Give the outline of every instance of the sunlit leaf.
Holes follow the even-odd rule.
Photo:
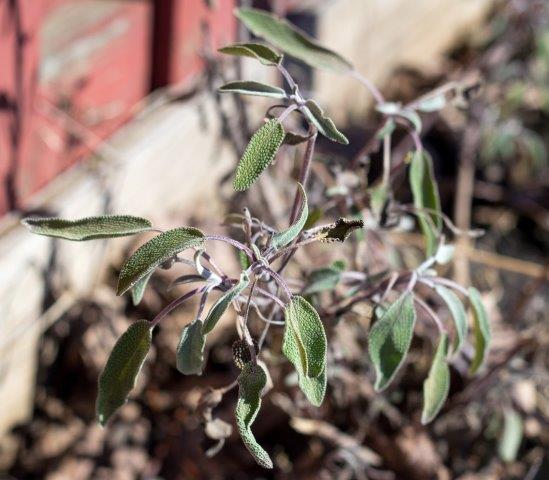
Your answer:
[[[262,366],[252,363],[247,363],[243,368],[238,378],[239,390],[239,395],[235,412],[236,422],[238,430],[244,444],[259,465],[265,468],[273,468],[273,464],[271,459],[267,452],[259,445],[251,429],[259,411],[261,404],[261,394],[267,383],[267,375]]]
[[[504,410],[504,416],[503,431],[498,443],[498,454],[503,461],[507,463],[511,463],[515,461],[523,438],[523,422],[519,413],[512,408],[509,407]]]
[[[182,373],[188,375],[202,375],[204,359],[204,350],[206,338],[202,330],[202,323],[199,318],[195,320],[183,328],[181,336],[176,353],[176,368]]]
[[[264,170],[270,165],[285,137],[285,133],[282,124],[276,119],[271,119],[260,128],[252,137],[241,159],[237,168],[233,184],[235,190],[240,191],[247,190],[257,179]]]
[[[299,234],[303,228],[307,220],[308,214],[308,206],[306,193],[302,185],[298,182],[298,186],[301,197],[301,206],[296,221],[287,229],[274,235],[272,239],[272,245],[277,249],[285,246],[292,242]]]
[[[304,375],[311,378],[317,378],[324,370],[326,365],[327,345],[327,340],[324,328],[319,316],[313,306],[302,297],[294,295],[285,310],[285,329],[292,335],[295,342],[291,344],[284,343],[283,348],[283,353],[291,360],[297,354],[300,358]],[[298,352],[289,352],[288,349],[292,346],[297,346]]]
[[[96,404],[96,414],[101,425],[105,425],[112,414],[125,403],[128,395],[135,385],[136,379],[150,348],[152,339],[152,330],[151,323],[145,320],[141,320],[132,324],[117,341],[110,355],[106,365],[99,378],[98,393]]]
[[[132,300],[133,305],[136,306],[140,303],[142,299],[147,285],[153,272],[151,272],[139,280],[134,286],[131,290]]]
[[[197,229],[189,227],[181,227],[164,232],[151,239],[139,248],[125,263],[120,272],[118,284],[117,295],[121,295],[134,286],[139,281],[151,273],[154,269],[180,252],[186,249],[199,246],[203,243],[204,239],[203,233]]]
[[[249,278],[245,272],[242,272],[238,283],[221,297],[217,301],[212,307],[204,321],[203,332],[205,334],[209,333],[214,328],[221,317],[225,312],[232,301],[240,295],[249,284]]]
[[[454,351],[460,351],[467,336],[468,329],[467,316],[466,311],[460,299],[455,293],[443,286],[437,285],[435,288],[436,293],[440,296],[445,303],[453,319],[457,335],[454,347]]]
[[[223,93],[235,93],[256,96],[260,96],[279,99],[283,99],[287,97],[285,91],[281,88],[258,82],[254,81],[233,81],[221,86],[218,90]]]
[[[388,386],[404,362],[411,343],[416,317],[412,293],[404,293],[389,307],[378,321],[371,328],[368,338],[369,353],[376,372],[375,389],[379,392]]]
[[[421,421],[423,425],[432,421],[436,416],[446,401],[449,392],[450,382],[450,371],[446,360],[448,353],[448,334],[442,333],[439,342],[428,376],[423,385],[423,408]]]
[[[437,111],[442,109],[446,106],[447,102],[446,97],[444,93],[439,93],[434,95],[425,97],[425,98],[420,100],[417,104],[417,110],[428,113]]]
[[[414,200],[415,207],[419,209],[430,209],[440,213],[440,200],[431,158],[425,151],[421,152],[415,151],[412,157],[409,178],[410,183]],[[442,229],[442,221],[440,215],[427,213],[419,211],[417,215],[420,226],[425,240],[426,256],[429,257],[435,253],[437,245],[438,230]]]
[[[151,222],[145,219],[138,217],[126,215],[108,215],[69,220],[58,218],[45,218],[31,217],[23,219],[21,223],[33,233],[46,236],[66,239],[68,240],[79,241],[126,236],[150,230],[152,227]]]
[[[241,43],[227,46],[219,49],[218,51],[225,54],[239,56],[245,56],[255,58],[265,65],[278,65],[282,60],[283,56],[266,45],[255,43]]]
[[[435,255],[435,259],[438,264],[447,264],[453,259],[455,251],[455,245],[449,245],[443,244],[438,247]]]
[[[339,143],[346,145],[349,143],[348,139],[339,131],[332,120],[328,117],[324,116],[324,113],[320,106],[313,100],[308,100],[303,107],[303,112],[307,118],[318,130],[321,134],[333,141]]]
[[[473,314],[473,328],[475,340],[475,354],[470,367],[470,373],[473,374],[480,368],[484,361],[488,351],[491,340],[491,332],[487,313],[482,302],[481,296],[477,289],[473,288],[469,288],[469,298]]]
[[[341,73],[346,73],[352,71],[352,65],[340,55],[320,45],[305,33],[287,21],[262,10],[247,8],[238,8],[235,15],[256,35],[263,38],[273,45],[289,55],[299,59],[313,67],[331,70]]]

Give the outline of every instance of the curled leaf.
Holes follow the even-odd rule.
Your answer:
[[[456,331],[456,339],[454,347],[455,352],[460,351],[467,336],[468,329],[467,320],[467,314],[462,302],[456,294],[447,288],[437,284],[435,288],[436,293],[440,296],[445,303],[453,319]]]
[[[484,362],[491,340],[491,334],[488,316],[483,304],[479,291],[474,288],[469,288],[469,298],[473,313],[473,328],[475,340],[475,354],[470,367],[470,373],[473,374],[479,369]]]
[[[299,213],[295,222],[287,229],[285,231],[274,234],[272,241],[272,245],[277,249],[285,246],[292,242],[299,234],[303,228],[307,220],[308,214],[308,206],[306,193],[301,183],[298,183],[298,187],[301,195],[301,207]]]
[[[340,73],[349,73],[352,69],[352,65],[340,55],[318,44],[304,32],[287,21],[269,13],[261,10],[250,8],[238,8],[235,15],[256,35],[263,38],[273,45],[289,55],[294,57],[313,67],[331,70]]]
[[[388,386],[404,362],[411,343],[416,317],[412,293],[404,293],[387,309],[371,329],[368,338],[369,353],[376,372],[375,389],[379,392]]]
[[[131,288],[142,279],[151,273],[154,269],[162,264],[178,253],[186,249],[199,246],[203,243],[204,239],[203,233],[197,229],[189,227],[181,227],[164,232],[153,238],[140,247],[125,263],[120,272],[118,284],[117,295],[121,295]]]
[[[446,401],[449,392],[450,382],[450,373],[446,358],[448,354],[448,335],[444,332],[440,338],[439,342],[428,376],[423,385],[423,408],[421,421],[424,425],[432,421],[436,416]]]
[[[259,411],[261,404],[261,394],[267,383],[267,375],[262,366],[248,362],[243,368],[238,378],[239,390],[239,395],[235,412],[236,422],[238,430],[244,444],[259,465],[265,468],[273,468],[273,463],[267,452],[259,445],[251,429]]]
[[[240,191],[247,190],[257,179],[266,168],[270,165],[285,137],[285,133],[282,124],[276,119],[271,119],[260,128],[252,137],[238,165],[233,183],[235,190]]]
[[[136,306],[140,303],[142,299],[147,285],[153,272],[151,272],[139,280],[134,286],[131,290],[132,300],[133,305]]]
[[[335,223],[327,225],[315,231],[315,237],[322,241],[329,242],[344,242],[354,230],[364,228],[364,223],[362,220],[339,218]]]
[[[202,330],[202,323],[199,318],[195,320],[183,328],[181,336],[176,353],[176,366],[179,371],[186,375],[202,375],[204,360],[204,350],[206,338]]]
[[[311,378],[316,378],[325,370],[327,350],[327,341],[324,327],[317,312],[312,305],[302,297],[298,296],[294,296],[288,305],[285,310],[285,331],[293,336],[294,343],[284,343],[282,349],[284,354],[291,360],[295,357],[296,353],[300,358],[302,370],[305,376]],[[291,347],[297,347],[297,352],[293,352],[287,351]]]
[[[439,194],[433,169],[432,159],[425,151],[421,152],[415,151],[412,157],[409,178],[414,201],[414,206],[419,209],[429,209],[440,214],[433,213],[417,212],[418,220],[425,240],[426,256],[430,257],[436,252],[438,232],[442,227],[441,211]]]
[[[76,241],[81,241],[105,238],[111,238],[132,235],[141,232],[151,230],[152,227],[151,222],[143,218],[126,215],[108,215],[104,216],[89,217],[72,220],[57,218],[45,218],[31,217],[23,219],[21,223],[33,233],[46,236],[66,239]]]
[[[221,317],[227,309],[230,303],[240,295],[249,284],[249,278],[246,272],[242,272],[238,283],[221,297],[217,301],[210,310],[204,322],[202,329],[204,334],[208,333],[214,328]]]
[[[320,106],[313,100],[308,100],[303,107],[303,112],[309,121],[314,124],[320,133],[324,136],[335,142],[340,143],[347,146],[349,143],[348,139],[339,131],[332,120],[328,117],[324,116],[324,113]]]
[[[233,81],[221,86],[218,90],[223,93],[235,93],[256,96],[260,96],[279,99],[285,99],[287,96],[284,90],[281,88],[258,82],[254,81]]]
[[[283,56],[266,45],[255,43],[240,43],[226,46],[218,50],[221,53],[238,56],[245,56],[255,58],[263,64],[272,66],[277,65],[282,61]]]
[[[152,328],[150,322],[143,319],[132,324],[117,341],[99,378],[98,389],[98,394],[96,402],[96,414],[101,425],[105,425],[112,414],[125,403],[128,395],[135,385],[136,379],[150,348],[152,339]]]

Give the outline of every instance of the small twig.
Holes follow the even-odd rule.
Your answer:
[[[207,235],[204,237],[206,240],[221,241],[227,243],[242,251],[244,251],[250,259],[253,259],[253,254],[252,250],[245,245],[238,241],[226,236],[220,235]]]
[[[165,307],[155,317],[151,322],[151,326],[154,327],[165,317],[173,310],[195,295],[199,293],[203,293],[209,286],[205,286],[200,288],[197,288],[189,292],[174,300]]]
[[[414,302],[420,306],[429,316],[433,320],[437,327],[440,333],[447,333],[447,330],[445,326],[438,316],[423,300],[418,297],[414,297]]]

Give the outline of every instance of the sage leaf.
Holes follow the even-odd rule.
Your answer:
[[[316,294],[325,291],[331,291],[335,289],[341,278],[341,270],[333,267],[326,267],[315,270],[309,275],[308,284],[303,293],[306,295]]]
[[[317,236],[319,240],[326,242],[344,242],[354,230],[364,228],[364,222],[361,220],[353,219],[339,218],[336,222],[325,226],[319,229],[315,236]]]
[[[410,347],[416,318],[412,293],[404,293],[386,310],[378,321],[371,328],[368,338],[369,353],[376,372],[376,378],[374,387],[376,391],[381,391],[389,385],[403,363]]]
[[[287,229],[285,231],[274,234],[272,240],[272,245],[278,249],[287,245],[293,241],[299,234],[303,228],[307,220],[308,214],[308,205],[306,193],[301,183],[298,183],[298,187],[301,197],[301,206],[296,221]]]
[[[143,218],[126,215],[106,215],[70,220],[58,218],[47,218],[31,217],[23,219],[21,223],[33,233],[46,236],[59,238],[76,241],[81,241],[105,238],[111,238],[131,235],[150,230],[152,227],[151,222]]]
[[[439,264],[447,264],[453,259],[455,251],[455,245],[449,245],[443,244],[438,247],[435,256],[435,261]]]
[[[285,137],[285,133],[282,124],[276,119],[271,119],[260,128],[252,137],[238,165],[233,184],[235,190],[240,191],[247,190],[257,179],[264,170],[270,165]]]
[[[302,297],[294,295],[285,310],[285,331],[292,335],[294,340],[294,344],[283,344],[283,352],[289,359],[294,358],[297,353],[300,358],[303,372],[306,377],[313,378],[319,377],[324,370],[326,365],[327,345],[327,340],[324,328],[319,316],[313,306]],[[297,347],[297,352],[288,352],[289,347]]]
[[[177,370],[186,375],[202,375],[204,359],[204,350],[206,338],[202,330],[202,323],[200,319],[196,319],[183,328],[181,336],[176,353],[176,364]]]
[[[469,298],[473,314],[473,329],[475,340],[475,354],[470,367],[470,373],[473,374],[479,369],[484,362],[491,340],[491,334],[488,316],[483,304],[479,291],[474,288],[469,288]]]
[[[310,138],[310,136],[305,135],[301,135],[297,133],[291,132],[286,132],[285,135],[283,143],[286,145],[294,146],[303,143],[307,142]]]
[[[123,266],[120,272],[118,284],[117,295],[121,295],[131,288],[139,281],[151,273],[157,267],[178,253],[186,249],[199,246],[203,243],[204,239],[203,233],[197,229],[189,227],[181,227],[161,233],[144,244],[138,249],[133,254],[126,262]]]
[[[289,55],[296,58],[313,67],[330,70],[340,73],[349,73],[353,68],[351,64],[340,55],[320,45],[307,34],[287,21],[264,11],[251,8],[240,8],[236,10],[236,15],[252,33],[263,38],[273,45]]]
[[[498,453],[501,459],[506,463],[510,463],[516,460],[523,436],[523,422],[519,413],[515,410],[513,408],[507,407],[504,411],[503,431],[498,443]]]
[[[427,96],[419,101],[416,106],[417,110],[423,112],[428,113],[438,111],[444,108],[447,103],[446,96],[443,92],[438,94],[432,95]]]
[[[440,338],[439,342],[428,376],[425,381],[423,387],[423,408],[421,421],[424,425],[432,421],[436,416],[446,401],[449,392],[450,382],[450,371],[446,359],[448,352],[448,335],[444,332]]]
[[[235,93],[256,96],[260,96],[279,99],[285,99],[287,96],[285,91],[281,88],[258,82],[254,81],[232,81],[218,88],[221,93]]]
[[[219,320],[228,308],[229,304],[241,294],[249,284],[249,278],[246,272],[242,272],[238,283],[217,300],[215,304],[213,305],[204,321],[202,329],[203,333],[206,334],[213,330]]]
[[[460,299],[454,292],[447,288],[437,284],[435,288],[436,293],[440,296],[445,303],[453,319],[456,332],[456,339],[454,343],[454,352],[459,351],[462,347],[467,336],[468,329],[467,316],[466,311]]]
[[[136,306],[140,303],[142,299],[147,285],[153,272],[151,272],[139,280],[134,286],[131,290],[132,300],[133,305]]]
[[[430,209],[437,213],[441,211],[439,194],[433,169],[432,159],[425,151],[421,152],[415,151],[412,157],[409,178],[415,206],[418,210],[425,209]],[[436,252],[438,232],[442,227],[442,220],[439,214],[418,211],[417,215],[420,226],[425,242],[426,256],[430,257]]]
[[[300,350],[295,336],[290,329],[286,328],[284,332],[283,346],[282,349],[283,353],[294,366],[298,376],[298,381],[299,387],[311,404],[318,407],[322,404],[325,395],[327,384],[327,379],[326,366],[319,376],[315,378],[311,378],[306,375],[303,360],[300,354]]]
[[[349,143],[348,139],[339,131],[332,120],[328,117],[324,116],[324,113],[320,106],[313,100],[308,100],[303,107],[303,113],[307,118],[318,130],[322,135],[333,141],[347,146]]]
[[[273,464],[271,459],[267,452],[259,445],[251,429],[259,411],[261,404],[261,394],[267,383],[267,375],[262,366],[252,363],[247,363],[243,368],[238,378],[239,390],[239,394],[235,412],[236,424],[240,435],[244,444],[259,465],[265,468],[273,468]]]
[[[104,426],[113,413],[125,403],[128,395],[135,385],[137,376],[143,364],[151,345],[152,337],[152,330],[151,323],[145,320],[141,320],[132,324],[117,341],[99,378],[98,387],[98,396],[96,402],[96,412],[99,423]]]
[[[265,65],[272,66],[278,65],[282,60],[283,56],[266,45],[255,43],[240,43],[223,47],[218,50],[221,53],[237,56],[243,56],[255,58]]]

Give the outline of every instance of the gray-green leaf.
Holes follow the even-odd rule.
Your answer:
[[[260,96],[279,99],[285,99],[287,96],[284,90],[281,88],[258,82],[254,81],[233,81],[221,86],[218,90],[223,93],[235,93],[256,96]]]
[[[240,191],[247,190],[257,179],[264,170],[270,165],[285,137],[285,133],[282,124],[276,119],[271,119],[260,128],[252,137],[241,159],[237,168],[233,184],[235,190]]]
[[[66,239],[68,240],[79,241],[126,236],[150,230],[152,227],[151,222],[143,218],[126,215],[108,215],[104,216],[89,217],[73,220],[69,220],[58,218],[44,218],[32,217],[23,219],[21,223],[33,233],[46,236]]]
[[[275,234],[272,239],[272,244],[276,249],[281,248],[287,245],[297,237],[303,228],[307,220],[308,214],[308,205],[306,193],[301,183],[298,183],[298,187],[301,195],[301,207],[296,221],[286,230]]]
[[[128,395],[135,385],[136,379],[150,348],[152,339],[152,328],[150,322],[143,319],[132,324],[117,341],[110,355],[106,365],[99,378],[98,389],[98,395],[96,403],[96,414],[101,425],[105,425],[112,414],[125,403]]]
[[[415,207],[419,209],[429,209],[440,213],[440,201],[438,189],[433,169],[432,159],[425,151],[421,152],[415,151],[412,157],[409,178],[413,196]],[[438,232],[442,227],[442,220],[439,214],[433,213],[427,213],[419,211],[417,215],[422,232],[425,240],[426,252],[427,257],[431,256],[436,252]]]
[[[450,373],[446,358],[448,354],[448,335],[444,332],[440,338],[439,342],[428,376],[425,381],[423,387],[423,408],[421,421],[424,425],[432,421],[436,416],[446,401],[449,392],[450,382]]]
[[[134,286],[131,290],[132,300],[133,305],[136,306],[140,303],[142,299],[147,285],[153,273],[154,272],[150,272],[150,273],[139,280]]]
[[[340,55],[320,45],[305,33],[287,21],[261,10],[249,8],[241,8],[236,10],[236,16],[256,35],[263,38],[273,45],[289,55],[301,60],[305,63],[316,68],[326,69],[340,73],[348,73],[353,69],[352,65]]]
[[[326,364],[327,346],[327,341],[324,327],[317,312],[312,305],[302,297],[294,295],[285,310],[285,330],[294,337],[294,344],[286,343],[283,344],[283,352],[291,361],[297,354],[300,358],[303,372],[306,377],[313,378],[320,376],[325,369]],[[297,352],[290,352],[289,347],[297,347]]]
[[[480,368],[484,361],[491,341],[491,332],[487,313],[482,302],[481,296],[477,289],[473,288],[469,288],[469,298],[473,313],[473,328],[475,340],[475,354],[470,367],[470,373],[473,374]]]
[[[270,66],[278,65],[282,60],[283,56],[266,45],[255,43],[240,43],[226,46],[218,50],[219,52],[230,55],[241,56],[245,56],[255,58],[265,65],[272,65]]]
[[[139,281],[149,274],[157,267],[178,253],[188,248],[197,247],[203,243],[204,239],[203,233],[197,229],[189,227],[181,227],[164,232],[153,238],[141,246],[126,262],[122,268],[119,277],[117,295],[121,295],[131,288]]]
[[[388,308],[380,319],[371,328],[368,339],[369,353],[376,372],[375,389],[380,392],[389,385],[403,363],[410,347],[416,318],[412,293],[404,293]]]
[[[308,100],[303,107],[303,112],[307,118],[318,130],[321,134],[333,141],[341,144],[348,145],[349,143],[348,139],[339,131],[332,120],[328,117],[324,116],[324,113],[321,107],[313,100]]]
[[[326,267],[315,270],[309,275],[308,284],[303,293],[309,295],[329,290],[334,290],[339,282],[341,277],[341,270],[333,267]]]
[[[204,322],[202,329],[204,334],[208,333],[214,328],[221,317],[227,309],[230,303],[240,295],[249,284],[249,278],[246,272],[242,272],[238,283],[221,297],[217,301],[210,310]]]
[[[176,355],[176,368],[182,373],[188,375],[201,375],[204,361],[204,350],[206,338],[202,330],[202,323],[199,318],[195,320],[183,328],[179,344],[178,345]]]
[[[510,463],[516,460],[517,456],[523,436],[523,422],[519,413],[515,410],[511,408],[506,408],[504,412],[504,418],[503,431],[498,444],[498,453],[501,459],[506,463]]]
[[[238,430],[244,444],[259,465],[265,468],[273,468],[273,463],[267,452],[259,445],[251,429],[259,411],[261,404],[261,394],[267,382],[267,376],[265,370],[260,365],[252,363],[247,363],[244,366],[238,378],[239,390],[239,395],[235,412],[236,422]]]
[[[454,344],[454,351],[456,352],[461,349],[467,336],[468,328],[466,311],[460,299],[454,292],[443,286],[437,285],[435,288],[436,293],[440,296],[445,303],[453,319],[457,335]]]

